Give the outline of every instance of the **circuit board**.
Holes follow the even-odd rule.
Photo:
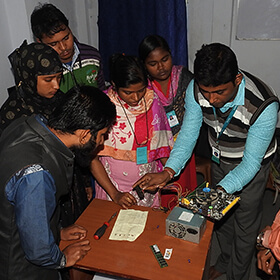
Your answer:
[[[212,188],[208,187],[208,183],[205,182],[199,186],[192,192],[186,196],[182,196],[179,200],[179,206],[192,210],[194,213],[198,213],[210,219],[215,220],[220,220],[241,198],[232,194],[229,194],[222,190],[217,188]]]

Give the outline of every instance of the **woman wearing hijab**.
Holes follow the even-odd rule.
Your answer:
[[[18,118],[24,116],[28,116],[34,113],[37,114],[42,114],[46,119],[56,106],[56,105],[63,93],[59,91],[59,86],[62,75],[62,66],[58,54],[49,46],[39,43],[32,43],[28,45],[25,39],[22,45],[13,52],[9,57],[14,75],[16,85],[11,92],[8,98],[0,109],[0,133],[13,121]]]
[[[14,51],[9,57],[14,75],[16,85],[3,105],[0,110],[0,134],[13,121],[23,116],[29,116],[33,114],[41,114],[47,119],[59,102],[64,94],[59,89],[60,81],[62,77],[63,68],[59,57],[56,51],[49,46],[41,43],[34,43],[28,44],[25,40],[21,46]],[[63,227],[73,224],[86,207],[92,197],[92,189],[89,175],[89,171],[85,174],[85,170],[75,163],[74,168],[73,181],[69,195],[65,196],[65,200],[62,201],[61,222]]]

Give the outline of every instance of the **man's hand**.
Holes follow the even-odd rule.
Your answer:
[[[84,257],[90,249],[91,249],[89,240],[81,240],[83,241],[79,241],[68,246],[62,251],[64,254],[66,258],[66,267],[68,267],[72,266],[78,261],[84,258]]]
[[[114,197],[112,199],[114,202],[118,204],[122,207],[126,209],[131,206],[137,204],[137,202],[134,196],[127,192],[125,192],[123,193],[118,191]]]
[[[133,188],[137,185],[139,185],[142,189],[147,190],[153,192],[157,190],[159,188],[163,188],[170,180],[170,175],[167,171],[163,171],[159,173],[149,173],[145,175],[135,183],[134,182]]]
[[[225,193],[227,192],[225,190],[222,186],[218,185],[216,187],[217,190],[220,190],[224,192]]]
[[[61,229],[60,236],[61,234],[61,240],[69,241],[70,240],[81,240],[85,238],[87,234],[87,230],[84,227],[74,224],[70,226],[65,228]]]
[[[274,257],[270,251],[269,249],[263,249],[259,251],[257,255],[258,267],[259,269],[264,271],[266,273],[270,275],[272,275],[273,268],[276,262],[275,258]]]

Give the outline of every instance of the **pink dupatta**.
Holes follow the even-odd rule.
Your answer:
[[[159,89],[154,81],[149,81],[149,85],[155,92],[158,96],[163,106],[167,106],[171,104],[172,104],[173,98],[176,96],[177,92],[178,85],[180,77],[183,67],[182,65],[173,65],[171,75],[171,83],[169,89],[169,94],[167,99],[165,95],[164,95],[160,89]]]

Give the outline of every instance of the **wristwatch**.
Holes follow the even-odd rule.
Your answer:
[[[257,247],[263,247],[264,232],[260,232],[258,236],[257,237],[257,241],[256,239],[257,245]]]
[[[64,254],[63,254],[61,259],[60,264],[58,268],[58,269],[62,269],[65,268],[66,264],[66,258]]]

